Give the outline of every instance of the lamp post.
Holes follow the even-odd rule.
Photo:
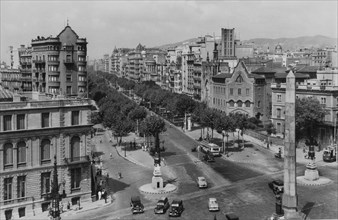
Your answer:
[[[57,169],[56,154],[54,157],[54,163],[53,178],[51,194],[52,202],[52,208],[50,211],[51,216],[53,220],[61,220],[60,213],[59,203],[62,198],[66,196],[65,191],[64,190],[62,195],[59,194],[59,189],[58,178]]]

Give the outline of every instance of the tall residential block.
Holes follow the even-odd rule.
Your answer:
[[[27,77],[25,80],[25,90],[42,92],[51,95],[77,96],[84,97],[87,93],[87,72],[86,68],[87,46],[87,42],[85,38],[80,38],[68,24],[56,37],[46,37],[39,36],[31,41],[31,47],[28,51],[23,47],[19,48],[19,59],[22,71]]]

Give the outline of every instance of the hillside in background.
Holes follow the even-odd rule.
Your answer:
[[[337,39],[319,35],[316,36],[306,36],[294,38],[280,38],[276,39],[264,38],[256,38],[248,40],[243,40],[244,43],[249,43],[253,42],[256,48],[263,50],[267,50],[268,47],[270,50],[273,50],[277,44],[281,44],[283,51],[290,50],[294,51],[302,48],[318,48],[333,47],[338,45]],[[186,40],[180,42],[167,44],[165,45],[159,46],[159,48],[164,49],[172,48],[186,44],[191,44],[196,42],[199,38],[194,38]]]
[[[276,39],[262,38],[258,38],[247,40],[242,41],[246,43],[252,42],[255,44],[256,48],[259,48],[265,50],[269,47],[270,51],[274,49],[277,44],[281,45],[283,49],[283,51],[290,50],[292,51],[297,50],[301,48],[318,48],[333,47],[337,45],[337,39],[319,35],[315,36],[306,36],[294,38],[280,38]]]

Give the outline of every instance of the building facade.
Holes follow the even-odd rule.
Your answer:
[[[30,91],[37,91],[52,95],[78,96],[83,97],[87,94],[87,73],[86,68],[87,46],[87,42],[85,38],[81,38],[67,25],[60,33],[57,37],[41,37],[39,36],[31,41],[31,52],[24,52],[24,48],[19,48],[19,58],[22,70],[22,71],[27,79],[25,79],[25,90]],[[30,66],[32,66],[30,75]]]
[[[0,107],[0,195],[0,219],[8,219],[29,216],[33,217],[36,214],[46,211],[51,203],[50,195],[53,172],[54,155],[56,156],[58,173],[60,186],[60,194],[65,193],[66,197],[61,201],[67,205],[67,201],[74,205],[80,200],[89,199],[91,195],[90,156],[91,150],[91,129],[90,116],[92,104],[90,99],[61,99],[59,100],[37,101],[29,101],[1,102]],[[33,92],[33,96],[39,96],[38,93]]]

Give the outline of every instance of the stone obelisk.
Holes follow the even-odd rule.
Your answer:
[[[302,219],[297,210],[298,199],[297,197],[296,174],[296,161],[295,130],[295,105],[296,89],[295,76],[291,68],[286,78],[285,109],[285,135],[284,158],[284,190],[282,202],[284,213],[285,219],[290,220],[295,220]]]

